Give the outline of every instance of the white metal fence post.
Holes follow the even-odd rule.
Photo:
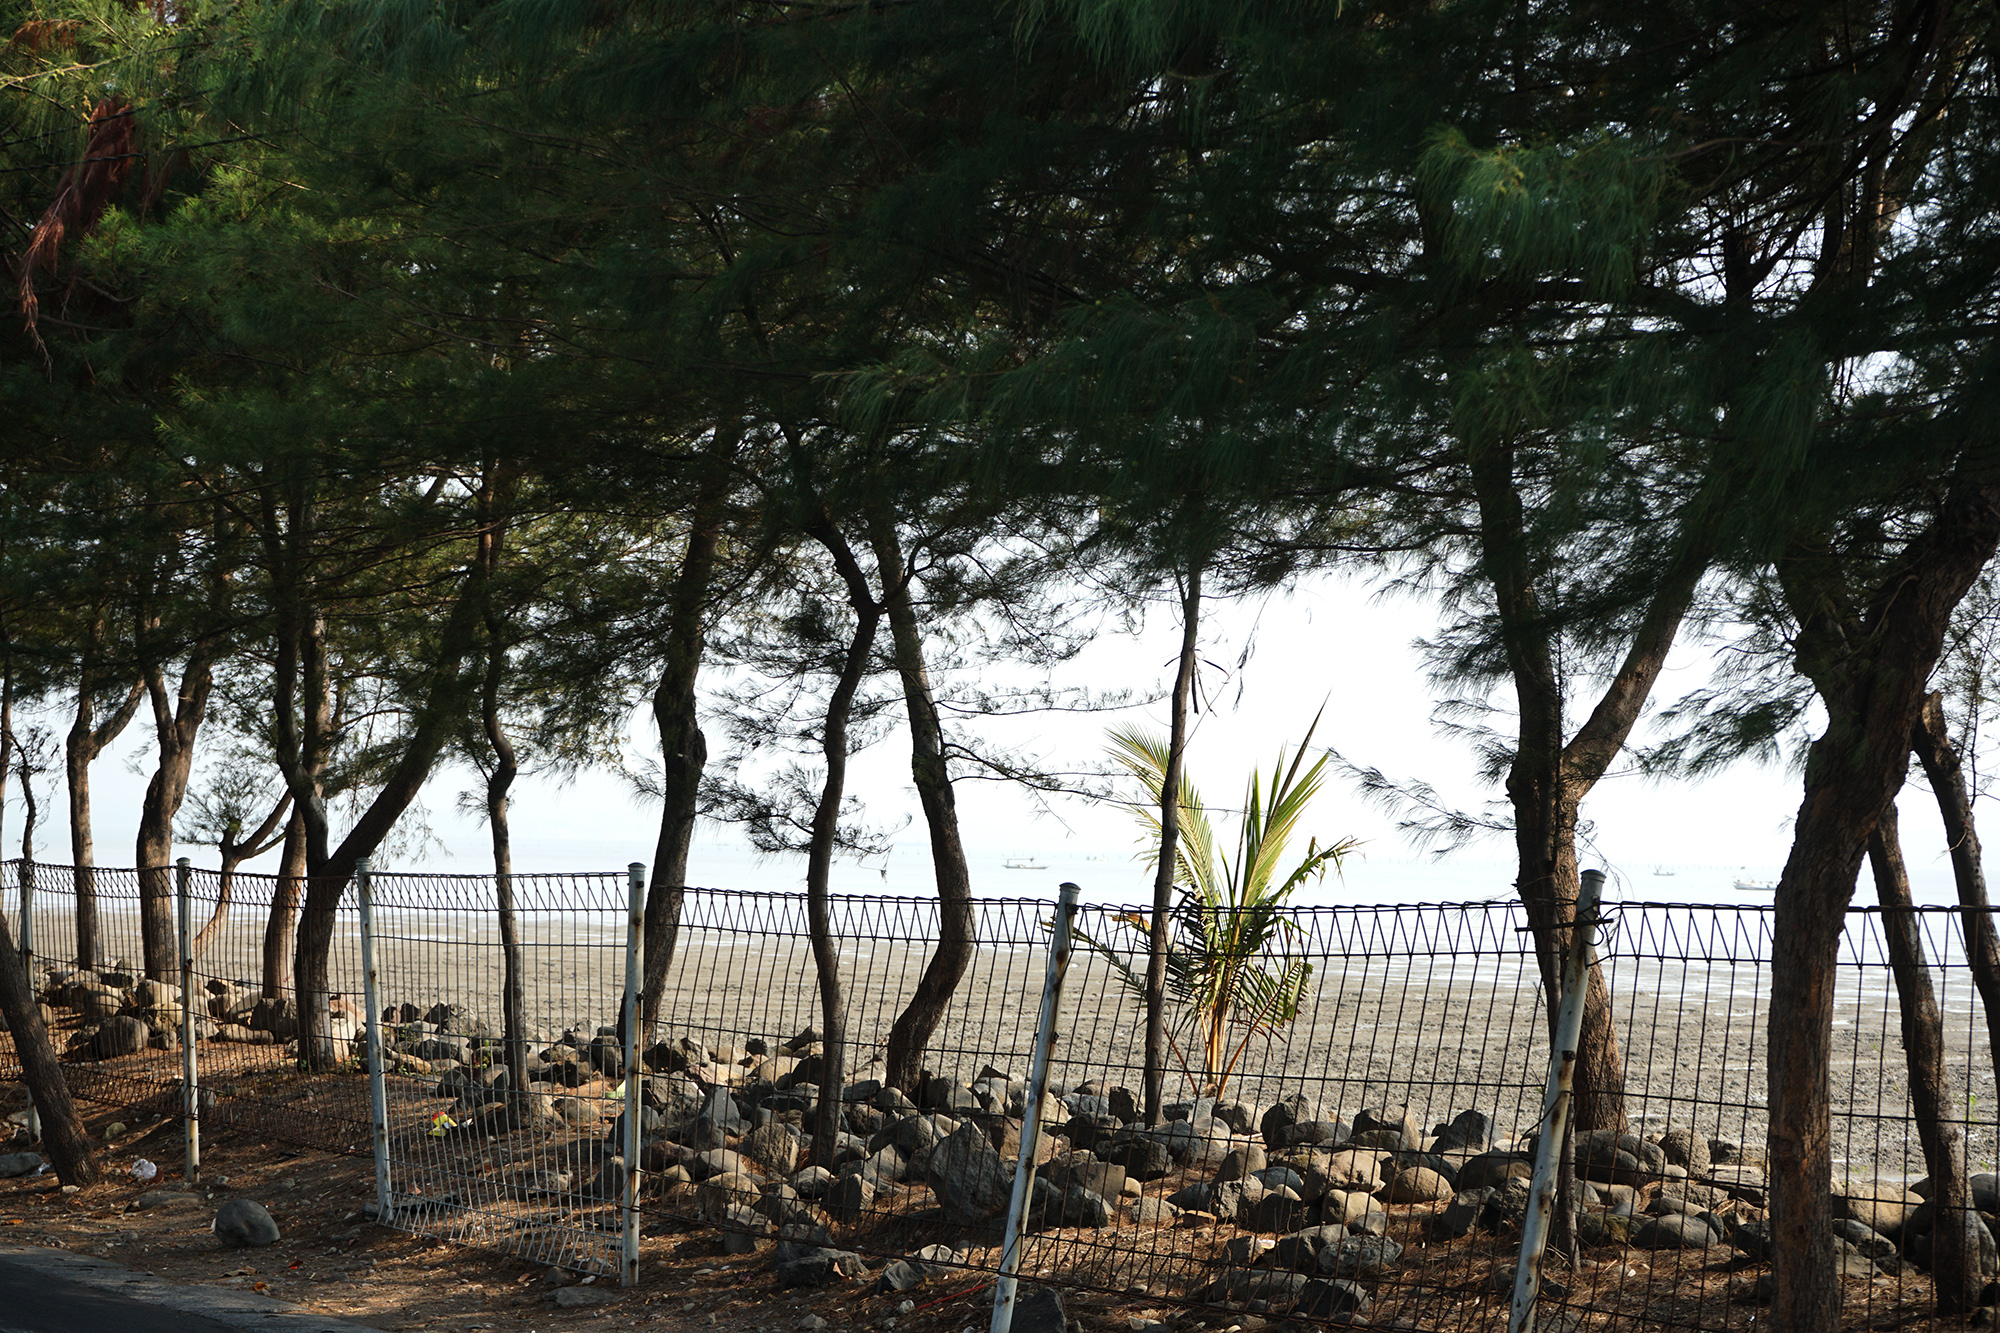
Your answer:
[[[1535,1302],[1540,1285],[1543,1255],[1553,1211],[1561,1153],[1566,1139],[1574,1069],[1577,1058],[1585,991],[1585,976],[1604,876],[1602,871],[1588,870],[1582,873],[1563,981],[1529,1206],[1524,1222],[1509,1319],[1509,1333],[1530,1333],[1533,1327]]]
[[[369,860],[358,861],[355,872],[358,895],[364,994],[364,1038],[369,1084],[376,1195],[376,1221],[384,1226],[391,1223],[388,1127],[385,1078],[382,1055],[381,1020],[378,980],[373,947],[372,892],[372,872]]]
[[[201,1148],[199,1086],[193,1003],[194,967],[191,898],[192,865],[188,857],[180,857],[176,863],[176,885],[181,966],[181,1032],[183,1075],[182,1084],[185,1154],[184,1179],[192,1185],[199,1177]]]
[[[640,947],[644,925],[645,863],[635,862],[628,864],[628,908],[625,981],[622,1013],[624,1090],[623,1181],[620,1282],[625,1287],[636,1285],[638,1258],[637,1202],[640,1167],[641,1074],[638,1054]]]
[[[1003,1250],[991,1321],[991,1333],[1010,1333],[1015,1304],[1022,1228],[1032,1189],[1042,1101],[1046,1094],[1049,1059],[1061,986],[1071,953],[1071,926],[1081,888],[1073,882],[1060,884],[1058,909],[1052,927],[1049,957],[1040,1009],[1012,1193],[1003,1234]]]

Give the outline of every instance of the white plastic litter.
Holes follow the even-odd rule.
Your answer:
[[[147,1159],[141,1158],[135,1160],[130,1169],[130,1173],[134,1179],[142,1182],[153,1180],[158,1174],[159,1169],[156,1164]]]

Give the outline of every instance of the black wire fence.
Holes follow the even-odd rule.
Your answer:
[[[905,897],[836,897],[831,932],[845,989],[847,1049],[838,1150],[831,1162],[809,1162],[825,1029],[803,896],[688,889],[654,1031],[639,1035],[637,1069],[625,1068],[626,875],[514,876],[513,931],[526,1011],[525,1087],[512,1087],[502,1043],[503,926],[491,877],[373,875],[372,941],[383,1057],[390,1224],[584,1270],[617,1272],[627,1174],[623,1113],[637,1077],[639,1253],[707,1231],[720,1250],[768,1255],[778,1286],[861,1279],[885,1291],[973,1284],[998,1270],[1055,899],[976,902],[977,943],[910,1088],[884,1086],[882,1053],[940,937],[937,902]],[[1255,923],[1184,914],[1175,929],[1165,1123],[1144,1125],[1143,937],[1136,909],[1085,903],[1058,1012],[1020,1265],[1022,1278],[1139,1301],[1220,1305],[1303,1318],[1444,1329],[1504,1327],[1549,1059],[1548,1018],[1525,913],[1513,902],[1295,909]],[[1579,1263],[1547,1273],[1541,1322],[1750,1329],[1769,1255],[1763,1222],[1769,907],[1613,903],[1595,951],[1612,1002],[1629,1133],[1580,1137]],[[302,1073],[289,977],[265,968],[265,936],[287,884],[198,870],[185,878],[194,928],[216,922],[194,951],[201,1118],[319,1147],[372,1150],[359,913],[351,890],[339,910],[330,972],[339,1068]],[[1836,979],[1832,1146],[1850,1319],[1919,1313],[1930,1300],[1922,1162],[1880,912],[1851,912]],[[10,864],[8,885],[30,885],[34,965],[80,1098],[182,1114],[179,974],[145,980],[138,874],[93,871],[99,943],[94,959],[76,958],[76,876],[68,868]],[[1976,1202],[1999,1213],[1992,1052],[1955,910],[1916,911],[1944,1029],[1948,1112],[1965,1141]]]

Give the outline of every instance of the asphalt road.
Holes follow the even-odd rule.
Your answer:
[[[379,1333],[368,1326],[310,1312],[270,1297],[218,1287],[173,1285],[111,1262],[38,1247],[0,1245],[0,1333],[246,1333]]]
[[[205,1316],[169,1309],[111,1291],[57,1278],[24,1263],[0,1259],[0,1333],[239,1333],[233,1326]]]

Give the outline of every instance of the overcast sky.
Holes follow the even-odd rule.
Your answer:
[[[1431,721],[1436,696],[1414,642],[1435,626],[1434,608],[1407,599],[1383,601],[1357,582],[1321,578],[1285,595],[1216,606],[1202,640],[1207,704],[1193,737],[1189,771],[1212,806],[1235,807],[1252,764],[1268,768],[1281,744],[1295,744],[1324,703],[1317,742],[1398,778],[1420,778],[1461,808],[1479,809],[1500,794],[1476,781],[1476,760],[1465,743],[1440,736]],[[1596,851],[1584,858],[1636,878],[1661,867],[1708,867],[1773,878],[1784,860],[1800,788],[1796,773],[1748,764],[1695,785],[1614,775],[1586,803]],[[1146,881],[1130,859],[1136,829],[1125,810],[1080,799],[1057,800],[1050,811],[1002,783],[966,780],[957,786],[966,845],[982,867],[1017,858],[1085,862],[1123,892]],[[621,775],[597,772],[563,786],[526,778],[515,787],[516,866],[522,870],[606,870],[651,857],[656,816]],[[1419,854],[1395,831],[1393,818],[1335,780],[1314,805],[1301,832],[1327,840],[1352,835],[1366,843],[1346,875],[1351,888],[1375,884],[1393,898]],[[877,826],[901,827],[890,862],[903,883],[928,857],[901,732],[855,757],[850,784]],[[1164,608],[1135,637],[1107,631],[1056,682],[1157,693],[1170,678],[1179,629]],[[1136,708],[1122,717],[1059,713],[981,723],[984,735],[1033,751],[1054,768],[1101,761],[1106,727],[1134,716],[1165,729],[1164,703]],[[128,866],[148,752],[143,715],[119,749],[92,770],[99,864]],[[490,868],[486,830],[456,809],[470,775],[456,770],[433,780],[424,798],[437,845],[399,868],[478,871]],[[750,858],[732,829],[704,830],[689,877],[693,882],[772,889],[803,883],[802,861]],[[1902,799],[1906,848],[1923,898],[1950,892],[1938,825],[1927,794],[1913,785]],[[1706,681],[1715,646],[1681,646],[1654,694],[1667,702]],[[1503,838],[1488,838],[1455,858],[1472,882],[1503,890],[1511,850]],[[68,860],[57,793],[45,794],[38,860]],[[10,798],[5,835],[9,855],[18,854],[20,807]],[[850,866],[842,882],[858,889],[878,880]],[[200,864],[213,864],[213,849],[181,848]],[[1027,885],[987,873],[996,891]],[[1693,889],[1686,878],[1647,889]]]

